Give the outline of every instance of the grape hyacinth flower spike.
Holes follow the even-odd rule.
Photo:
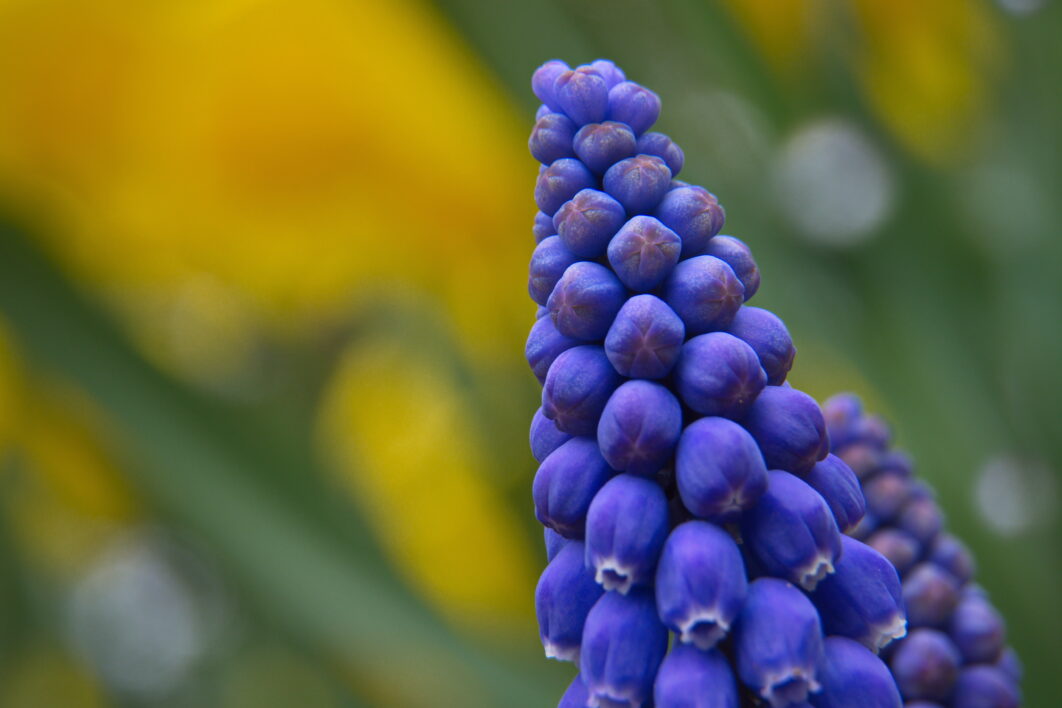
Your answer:
[[[913,479],[909,460],[889,448],[889,429],[849,396],[832,399],[825,408],[786,382],[797,350],[780,316],[750,303],[763,278],[747,242],[721,233],[726,213],[711,191],[673,179],[686,164],[682,148],[668,136],[651,130],[661,111],[661,98],[605,59],[574,67],[553,59],[535,71],[531,87],[541,103],[528,144],[539,168],[528,289],[539,309],[524,352],[542,388],[542,403],[531,421],[530,447],[540,465],[531,490],[535,513],[544,528],[547,564],[534,597],[546,656],[576,662],[578,670],[558,706],[607,708],[898,707],[923,701],[953,708],[1017,705],[1019,663],[1005,645],[1004,624],[982,593],[971,591],[972,561],[963,544],[941,531],[942,515],[927,488]]]

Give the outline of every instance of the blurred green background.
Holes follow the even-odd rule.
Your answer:
[[[1062,549],[1058,507],[1062,446],[1062,90],[1062,8],[1045,0],[637,0],[540,2],[300,0],[0,0],[0,642],[0,706],[546,706],[554,703],[572,670],[542,658],[532,611],[533,586],[544,559],[528,492],[534,468],[524,436],[538,393],[521,353],[533,310],[525,291],[535,166],[524,147],[534,109],[529,74],[547,58],[612,58],[663,98],[661,126],[687,151],[684,179],[708,186],[728,208],[727,231],[751,243],[765,278],[757,302],[785,318],[800,349],[791,380],[821,399],[851,389],[894,422],[898,438],[937,490],[952,527],[979,556],[979,578],[1002,610],[1025,667],[1028,706],[1057,706],[1062,695]]]

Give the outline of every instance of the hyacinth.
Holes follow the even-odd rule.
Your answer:
[[[531,451],[540,464],[532,491],[536,517],[544,526],[548,564],[535,591],[540,633],[547,657],[574,662],[579,670],[560,706],[687,708],[757,706],[902,706],[901,691],[885,660],[888,646],[906,633],[905,592],[894,564],[861,535],[866,502],[856,474],[842,456],[833,454],[825,415],[814,399],[785,382],[797,351],[781,318],[748,303],[760,286],[760,274],[748,245],[723,234],[724,209],[708,190],[675,179],[684,165],[683,151],[667,136],[650,130],[660,113],[660,99],[605,59],[573,68],[550,60],[534,73],[531,87],[542,102],[528,145],[541,166],[534,195],[537,206],[528,290],[540,309],[526,344],[527,361],[542,385],[542,404],[531,422]],[[953,699],[1000,688],[980,671],[956,677]],[[896,509],[926,541],[933,529],[927,508]],[[919,613],[940,609],[927,600]],[[970,639],[970,651],[985,642]]]

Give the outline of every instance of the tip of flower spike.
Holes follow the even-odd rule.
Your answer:
[[[624,595],[628,593],[633,583],[634,568],[620,562],[614,558],[604,558],[595,562],[595,579],[598,584],[602,585],[605,591],[616,591]]]
[[[830,554],[822,553],[813,558],[804,568],[798,570],[800,577],[799,583],[806,590],[810,592],[815,590],[820,581],[824,579],[835,571]]]
[[[889,624],[879,625],[872,628],[873,632],[868,638],[869,641],[863,642],[866,646],[876,653],[891,643],[892,641],[903,638],[907,633],[907,619],[901,614],[896,614]]]
[[[564,646],[551,642],[546,638],[542,638],[542,641],[546,657],[560,661],[569,661],[578,666],[580,657],[580,646]]]
[[[707,651],[713,648],[729,631],[730,625],[720,614],[716,608],[693,613],[683,622],[679,624],[680,636],[680,641],[687,644],[692,644],[699,649]]]
[[[805,675],[803,671],[796,669],[774,676],[767,676],[767,685],[760,691],[760,695],[774,708],[804,703],[810,693],[818,693],[821,689],[821,685],[815,680],[814,676]]]

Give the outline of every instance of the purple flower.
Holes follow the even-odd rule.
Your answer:
[[[588,614],[603,592],[593,579],[593,575],[583,564],[583,543],[572,541],[563,546],[542,573],[535,592],[535,606],[540,629],[540,637],[547,657],[560,660],[578,662],[579,652],[585,622]]]
[[[985,665],[975,665],[963,669],[958,677],[950,705],[954,708],[1018,708],[1021,703],[1021,697],[1017,687],[1007,674],[996,667]]]
[[[710,240],[719,232],[725,221],[725,213],[715,196],[702,187],[683,185],[667,192],[654,215],[680,236],[683,242],[682,257],[686,258],[703,254]]]
[[[760,283],[760,274],[750,248],[742,241],[734,237],[725,235],[718,235],[709,240],[702,255],[710,255],[718,258],[731,266],[744,288],[744,301],[749,300],[758,290]]]
[[[581,344],[579,340],[566,336],[558,331],[551,317],[541,317],[534,322],[525,345],[525,357],[534,374],[540,383],[544,383],[549,369],[553,362],[561,353]]]
[[[607,99],[609,119],[627,124],[638,135],[642,134],[654,124],[659,116],[661,105],[659,97],[652,91],[633,82],[624,81],[615,85],[609,90]]]
[[[754,440],[741,426],[727,419],[709,416],[696,421],[684,429],[677,448],[675,468],[678,491],[685,507],[698,517],[718,521],[735,520],[743,510],[750,508],[760,499],[767,487],[767,470],[761,453]]]
[[[957,649],[947,635],[936,630],[923,628],[914,630],[897,647],[892,653],[890,660],[891,669],[902,694],[906,700],[918,699],[944,701],[950,696],[961,665],[961,657]]]
[[[820,494],[829,506],[841,532],[849,532],[865,515],[865,500],[858,480],[853,472],[840,458],[831,454],[816,463],[804,479]]]
[[[651,475],[663,467],[669,462],[682,430],[682,410],[675,396],[661,384],[640,380],[631,380],[620,385],[606,403],[597,428],[598,443],[603,456],[613,468],[639,475]]]
[[[652,213],[670,187],[671,173],[666,164],[661,158],[650,155],[639,155],[616,162],[605,173],[603,179],[604,190],[623,205],[629,215]]]
[[[674,268],[665,284],[665,300],[683,320],[688,335],[695,335],[727,328],[743,302],[743,287],[731,268],[725,262],[711,256],[698,256],[681,262]]]
[[[726,657],[718,651],[702,651],[687,645],[677,645],[671,651],[660,666],[655,682],[654,693],[655,708],[740,708],[739,696],[733,673]]]
[[[679,237],[655,218],[648,216],[636,216],[621,227],[607,247],[608,261],[618,277],[629,290],[643,292],[653,289],[661,283],[678,261],[681,245]]]
[[[738,338],[723,332],[713,332],[691,338],[683,347],[675,372],[675,384],[684,403],[698,413],[735,419],[741,417],[766,385],[766,375],[755,352]]]
[[[623,207],[614,199],[605,193],[594,189],[584,189],[563,205],[553,218],[553,224],[556,232],[567,249],[575,256],[582,259],[592,259],[600,257],[605,251],[611,239],[625,222],[625,214]]]
[[[539,242],[532,255],[529,270],[528,291],[534,301],[541,306],[545,306],[557,283],[569,266],[579,259],[568,249],[557,234],[546,238]]]
[[[767,377],[767,384],[778,387],[784,382],[793,363],[796,351],[788,331],[781,319],[767,310],[750,306],[743,306],[738,310],[726,331],[750,345],[758,357]]]
[[[540,406],[533,417],[530,432],[530,445],[534,459],[541,463],[550,454],[572,436],[559,430],[552,421],[545,416]]]
[[[604,345],[607,356],[619,374],[634,378],[657,379],[662,378],[670,372],[678,358],[683,344],[685,329],[681,319],[660,298],[645,294],[632,297],[622,306],[606,335]]]
[[[625,595],[633,586],[650,585],[661,550],[668,535],[668,503],[663,491],[655,482],[631,475],[621,474],[611,479],[595,496],[588,512],[586,524],[586,565],[594,570],[596,581],[607,590],[616,590]]]
[[[588,345],[570,348],[558,355],[548,370],[542,393],[542,407],[544,415],[554,422],[559,430],[574,435],[593,435],[596,431],[599,417],[608,399],[620,382],[620,377],[616,373],[601,347]]]
[[[587,66],[559,73],[554,81],[553,94],[561,110],[576,124],[580,126],[603,121],[609,110],[609,89],[605,79],[598,73]]]
[[[623,286],[612,271],[596,263],[580,261],[568,267],[557,283],[548,299],[547,306],[559,332],[563,335],[587,341],[603,340],[613,320],[626,299],[626,293]]]
[[[873,653],[861,644],[845,637],[833,636],[825,638],[824,647],[824,661],[818,675],[822,688],[821,692],[810,697],[810,703],[817,708],[901,708],[903,703],[895,682],[886,665]]]
[[[534,480],[532,490],[536,516],[540,523],[553,529],[566,538],[573,539],[583,539],[586,516],[595,494],[614,473],[601,456],[596,444],[592,438],[576,437],[564,443],[548,456],[540,466]]]
[[[576,156],[573,146],[573,139],[576,133],[576,127],[568,117],[560,113],[548,113],[537,119],[528,142],[529,149],[533,157],[542,163],[548,165],[562,158],[570,158]]]
[[[681,148],[665,134],[656,132],[650,132],[642,135],[637,141],[636,149],[637,153],[657,156],[665,161],[673,177],[677,176],[684,165],[684,154]]]
[[[596,179],[589,169],[579,160],[572,158],[561,158],[554,161],[540,173],[535,188],[535,200],[540,210],[552,217],[560,207],[582,189],[592,188],[596,187]]]
[[[607,121],[600,123],[593,123],[582,126],[568,142],[569,149],[573,149],[580,160],[595,173],[601,175],[616,162],[635,155],[637,151],[637,141],[633,132],[626,124],[613,121]]]
[[[667,649],[668,639],[666,630],[658,620],[652,594],[642,591],[633,591],[626,595],[613,592],[605,593],[591,609],[584,626],[580,664],[581,673],[588,687],[591,705],[618,707],[640,708],[648,703],[652,697],[654,677]]]
[[[798,475],[807,473],[817,462],[825,458],[829,451],[829,441],[821,411],[817,403],[808,395],[795,389],[778,386],[767,386],[755,400],[742,421],[744,426],[752,435],[762,450],[765,461],[770,468],[788,471]]]

